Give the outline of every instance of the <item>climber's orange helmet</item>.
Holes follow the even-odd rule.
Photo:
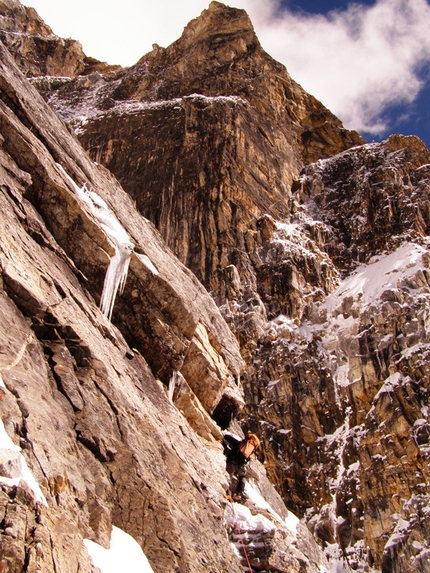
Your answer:
[[[260,445],[260,441],[258,437],[255,434],[251,433],[247,433],[245,436],[246,441],[250,442],[254,447],[254,448],[258,448]]]

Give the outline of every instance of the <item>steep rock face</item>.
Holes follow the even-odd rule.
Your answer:
[[[329,546],[337,541],[351,568],[361,570],[366,562],[379,571],[425,571],[428,567],[429,452],[428,337],[429,272],[428,235],[429,152],[418,139],[395,136],[383,143],[362,146],[306,168],[294,188],[296,226],[339,262],[339,269],[345,277],[329,295],[292,309],[287,307],[268,324],[253,354],[255,371],[248,370],[244,379],[248,416],[246,425],[264,437],[266,465],[269,475],[290,507],[300,515],[305,514],[316,536]],[[284,238],[282,250],[286,259],[293,261],[298,248]],[[360,266],[357,257],[369,263]],[[319,219],[310,225],[311,215]]]
[[[231,370],[235,375],[240,373],[241,361],[234,338],[226,327],[216,307],[193,276],[184,267],[178,275],[178,265],[168,263],[169,253],[151,227],[140,219],[136,220],[131,203],[125,194],[116,213],[119,220],[127,221],[130,237],[136,246],[131,259],[129,279],[123,299],[118,299],[116,309],[124,308],[124,314],[120,314],[129,343],[139,349],[145,348],[156,374],[167,383],[172,373],[188,361],[186,356],[192,344],[202,347],[208,363],[207,379],[224,379],[226,384]],[[51,172],[40,166],[37,175],[43,182],[48,176],[53,181],[52,190],[46,184],[29,186],[29,197],[38,203],[38,208],[45,211],[56,240],[64,242],[85,276],[93,276],[92,286],[94,296],[99,297],[102,290],[106,264],[113,249],[105,237],[91,228],[91,221],[76,215],[76,206],[70,198],[70,185],[58,184],[58,168]],[[27,133],[34,122],[39,103],[25,96],[28,86],[24,85],[5,66],[2,85],[3,94],[20,120],[5,108],[3,122],[4,147],[18,153],[20,165],[33,166],[45,152],[36,153],[41,144]],[[80,148],[54,115],[37,127],[41,140],[52,148],[51,153],[57,162],[61,162],[74,180],[82,183],[86,167],[69,166],[70,148],[81,154]],[[105,189],[107,180],[112,194],[117,194],[118,184],[106,174],[101,181],[96,178],[99,172],[87,158],[95,179],[85,183],[92,189]],[[88,257],[82,247],[86,244],[93,249],[98,244],[94,257]],[[52,135],[50,127],[55,120],[59,132]],[[217,354],[221,365],[217,368],[212,357]],[[67,209],[59,210],[56,206],[62,200]],[[216,405],[217,396],[211,396],[213,403],[207,406]],[[154,268],[147,265],[143,257],[147,257]],[[187,303],[178,304],[183,296]],[[202,370],[197,377],[202,377]]]
[[[294,197],[297,202],[308,201],[308,211],[315,217],[327,224],[333,232],[331,241],[326,243],[325,249],[338,268],[350,269],[358,262],[368,262],[375,254],[393,250],[405,240],[417,240],[429,234],[430,214],[428,200],[428,187],[430,154],[424,143],[416,137],[391,136],[383,145],[376,144],[363,146],[353,151],[344,153],[331,160],[320,161],[306,168],[294,186]]]
[[[247,367],[242,374],[246,405],[241,421],[243,428],[257,431],[264,443],[260,454],[270,477],[289,507],[302,514],[334,563],[348,570],[404,573],[429,570],[429,533],[428,258],[429,152],[417,138],[392,137],[382,144],[353,146],[363,142],[358,136],[344,131],[337,120],[290,79],[283,68],[263,53],[244,12],[214,4],[187,27],[182,38],[165,50],[157,47],[134,66],[109,78],[98,73],[73,79],[43,78],[32,80],[52,106],[74,127],[93,158],[115,172],[144,215],[155,223],[174,251],[211,290],[214,298],[238,342]],[[140,350],[154,373],[167,383],[174,372],[171,394],[191,425],[206,440],[219,432],[207,412],[226,427],[239,402],[234,381],[243,366],[216,335],[208,336],[209,322],[177,312],[178,299],[154,293],[145,301],[134,300],[130,313],[133,289],[116,303],[113,318],[131,346]],[[101,253],[93,252],[93,262],[102,256],[104,265],[85,261],[69,235],[61,240],[72,250],[75,263],[90,279],[92,297],[98,300],[108,259]],[[145,279],[139,282],[135,265],[143,260],[133,254],[130,280],[137,292],[158,281],[146,266]],[[47,344],[51,367],[62,374],[71,364],[66,354]],[[198,385],[202,344],[207,350],[208,369],[205,386]],[[83,441],[109,459],[112,449],[84,434]],[[138,246],[158,268],[159,257],[144,241]],[[130,222],[133,240],[148,232],[145,225]],[[131,205],[125,211],[115,202],[121,222],[133,221]],[[221,356],[231,375],[227,386],[216,356]],[[68,170],[80,186],[87,180],[69,166]],[[153,299],[168,317],[153,315]],[[32,183],[25,194],[40,202]],[[264,562],[276,570],[280,555]],[[301,556],[294,564],[283,561],[287,571],[299,566]],[[102,249],[113,252],[105,238],[99,238]],[[30,296],[28,315],[38,310]],[[214,370],[222,384],[212,384]],[[45,203],[49,220],[55,211]],[[182,362],[185,344],[189,360]],[[197,306],[209,304],[203,296]],[[68,391],[77,406],[80,399]],[[150,352],[153,339],[158,351]]]
[[[44,80],[34,81],[52,107],[74,126],[81,141],[92,157],[110,169],[135,200],[139,210],[156,225],[169,246],[210,290],[220,289],[218,273],[231,264],[235,264],[244,283],[250,283],[253,266],[248,252],[247,235],[256,229],[256,218],[266,213],[278,218],[286,216],[285,202],[289,195],[293,179],[307,162],[333,154],[363,141],[358,134],[345,130],[337,118],[292,80],[283,66],[275,61],[262,50],[246,12],[212,2],[202,15],[187,26],[181,38],[166,49],[156,47],[135,65],[111,78],[95,74],[87,79],[79,78],[69,81]]]
[[[243,367],[238,346],[212,299],[191,273],[171,254],[152,225],[141,217],[115,179],[105,169],[95,166],[65,127],[15,67],[5,48],[0,44],[0,237],[0,332],[2,341],[0,355],[0,567],[3,572],[95,572],[83,541],[85,537],[108,548],[113,524],[130,534],[143,549],[155,571],[243,571],[228,539],[224,521],[228,480],[218,427],[207,415],[226,391],[232,402],[242,399],[234,379]],[[113,247],[108,230],[124,229],[135,244],[124,292],[115,302],[113,320],[119,327],[112,325],[97,307]],[[320,571],[326,560],[314,544],[309,558],[283,544],[281,554],[274,545],[269,552],[274,563],[288,563],[312,573]],[[287,512],[258,465],[260,473],[254,486],[267,493],[286,516]],[[111,211],[101,220],[82,198],[88,196]],[[283,519],[273,527],[283,539],[292,538]],[[176,384],[170,383],[171,397],[157,376],[169,382],[173,371]],[[179,377],[188,392],[175,397]]]
[[[105,320],[95,305],[91,291],[97,298],[111,245],[74,194],[57,163],[65,165],[69,172],[102,194],[112,204],[119,200],[117,216],[127,216],[129,234],[138,236],[159,272],[160,288],[156,287],[139,257],[132,259],[128,284],[135,292],[125,290],[132,313],[149,297],[158,328],[165,331],[163,349],[158,346],[155,334],[150,344],[166,363],[178,355],[178,351],[199,324],[187,307],[187,296],[209,298],[194,279],[176,262],[162,244],[156,233],[133,211],[120,187],[91,163],[58,119],[47,109],[15,71],[2,48],[1,89],[2,185],[2,377],[5,387],[1,416],[10,436],[18,438],[47,499],[48,509],[34,504],[32,496],[7,487],[3,493],[2,565],[9,571],[92,570],[81,537],[89,537],[107,546],[112,521],[138,539],[151,561],[168,570],[193,568],[203,559],[222,569],[233,557],[223,537],[223,466],[213,461],[177,409],[171,405],[139,351],[139,331],[133,339],[134,351],[127,345],[119,331]],[[223,323],[214,308],[200,324]],[[205,504],[213,505],[205,535]],[[199,304],[198,315],[210,308],[210,299]],[[221,546],[218,559],[208,547],[213,543]],[[140,316],[150,329],[153,320],[141,311]],[[211,477],[201,495],[198,488],[205,481],[204,474]],[[131,325],[130,315],[124,314],[121,319]],[[168,300],[176,309],[169,312]],[[210,540],[202,546],[206,533]],[[35,526],[24,528],[26,522]]]
[[[282,65],[275,61],[262,50],[246,11],[228,7],[218,2],[211,2],[208,9],[186,27],[181,38],[165,49],[157,47],[126,72],[113,93],[115,100],[164,101],[197,93],[207,96],[239,96],[264,115],[279,121],[283,135],[292,149],[293,154],[302,153],[306,162],[338,151],[362,140],[357,133],[345,130],[337,118],[319,102],[307,93],[291,78]],[[273,133],[273,140],[275,147],[277,138]],[[292,163],[291,170],[296,166]]]
[[[135,200],[139,211],[154,223],[167,243],[186,266],[191,269],[226,310],[225,315],[238,338],[246,341],[243,356],[248,359],[266,321],[266,315],[255,276],[264,269],[256,253],[260,243],[259,219],[267,214],[277,219],[288,218],[292,183],[304,164],[363,142],[359,135],[344,129],[338,119],[290,78],[286,70],[263,51],[245,12],[212,2],[207,10],[187,26],[181,38],[166,49],[156,47],[134,66],[110,78],[97,74],[72,80],[41,79],[34,82],[55,110],[74,127],[81,141],[93,159],[109,168]],[[242,319],[236,317],[237,309],[253,316],[256,304],[260,310],[261,319],[255,320],[243,330]],[[265,290],[272,292],[278,286],[268,284]],[[231,273],[238,279],[231,285]],[[236,308],[231,314],[229,308],[233,303]],[[271,282],[271,278],[263,277],[263,282]],[[282,272],[276,280],[283,280]]]

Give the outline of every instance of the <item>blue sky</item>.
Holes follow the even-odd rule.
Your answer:
[[[313,14],[326,14],[333,10],[344,10],[352,2],[337,0],[281,0],[280,4],[281,8],[285,9],[296,10]],[[371,6],[375,4],[377,0],[357,0],[357,3],[364,5]]]
[[[275,58],[285,64],[292,77],[340,118],[346,127],[359,131],[368,141],[385,139],[391,133],[414,134],[420,136],[430,148],[430,0],[359,0],[355,2],[328,0],[223,0],[229,5],[246,9],[252,20],[258,36],[265,50]],[[208,0],[120,0],[31,0],[22,0],[25,4],[33,6],[58,35],[80,40],[87,55],[112,63],[131,65],[151,49],[154,42],[164,47],[179,37],[185,25],[209,5]]]
[[[417,64],[416,75],[423,84],[412,101],[401,100],[396,102],[386,103],[378,116],[386,126],[377,133],[371,133],[360,128],[360,133],[368,140],[380,140],[386,138],[389,134],[398,132],[407,135],[418,135],[430,147],[430,62],[429,51],[422,62]],[[330,19],[332,11],[345,12],[351,4],[361,5],[365,8],[375,7],[377,0],[362,0],[355,2],[351,2],[335,0],[281,0],[279,11],[288,10],[294,14],[298,14],[302,16],[313,15],[322,15]],[[430,35],[430,13],[423,10],[427,27]],[[423,6],[429,2],[422,2]]]

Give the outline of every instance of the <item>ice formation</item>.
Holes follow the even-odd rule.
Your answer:
[[[131,241],[127,233],[111,211],[105,201],[96,193],[87,189],[85,184],[81,189],[65,171],[62,166],[57,164],[61,171],[66,177],[71,184],[78,197],[87,205],[92,214],[98,222],[105,233],[109,241],[115,250],[115,255],[111,258],[109,266],[106,274],[100,303],[100,307],[104,315],[111,320],[114,303],[117,293],[122,294],[127,277],[131,255],[134,249],[134,245]]]

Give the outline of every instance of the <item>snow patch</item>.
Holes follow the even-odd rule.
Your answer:
[[[273,522],[272,522],[261,514],[252,515],[251,511],[244,505],[237,503],[230,503],[227,507],[225,513],[225,525],[228,526],[238,527],[242,533],[247,532],[254,532],[263,533],[273,531],[276,527]]]
[[[285,520],[285,524],[290,531],[296,536],[297,536],[297,526],[299,522],[299,518],[293,514],[289,509],[288,511],[288,515],[286,519]]]
[[[410,530],[410,523],[397,514],[393,514],[391,517],[395,520],[398,519],[394,530],[392,534],[388,540],[385,546],[385,550],[391,547],[395,547],[399,543],[403,542],[405,536]]]
[[[278,259],[280,252],[293,257],[311,259],[319,259],[322,261],[328,261],[327,254],[320,250],[314,242],[310,240],[308,235],[304,232],[302,223],[288,223],[279,221],[275,221],[275,231],[272,243],[278,247],[278,252],[274,255]],[[270,250],[268,255],[270,258]]]
[[[17,458],[20,454],[21,448],[14,443],[7,433],[4,427],[3,421],[0,419],[0,464],[3,464]]]
[[[246,100],[240,97],[235,95],[227,96],[208,96],[201,94],[195,93],[188,96],[184,96],[184,99],[198,100],[209,103],[217,102],[228,103],[233,103],[235,104],[240,103],[247,104]]]
[[[398,371],[385,379],[383,384],[374,398],[373,403],[375,403],[379,399],[382,394],[387,393],[391,393],[403,382],[404,378]]]
[[[428,252],[423,246],[412,243],[406,243],[390,254],[367,265],[362,265],[351,276],[344,280],[334,292],[327,297],[321,308],[333,312],[339,309],[346,298],[351,298],[359,303],[362,309],[374,305],[385,291],[398,288],[399,280],[414,276],[420,270],[425,270],[425,265],[422,258],[424,254]]]
[[[257,489],[252,486],[249,482],[246,482],[245,487],[245,493],[249,499],[255,506],[257,508],[266,511],[272,515],[275,521],[277,521],[280,525],[284,526],[284,524],[295,537],[297,534],[297,525],[299,520],[292,512],[288,510],[288,517],[284,520],[275,512],[271,506],[263,497]]]
[[[223,431],[223,435],[229,435],[236,439],[238,442],[242,441],[243,437],[242,437],[235,433],[231,431]]]
[[[424,356],[428,353],[430,352],[430,344],[428,343],[418,343],[405,349],[401,351],[401,355],[406,359],[410,359],[414,354],[421,354]]]
[[[49,102],[57,111],[64,120],[73,121],[76,134],[81,134],[85,132],[85,125],[92,120],[97,120],[102,117],[109,117],[138,114],[146,111],[150,111],[168,109],[181,109],[183,100],[191,100],[198,101],[209,104],[218,102],[236,104],[241,103],[246,105],[246,101],[238,96],[206,96],[202,94],[191,94],[182,98],[175,98],[168,100],[160,100],[152,102],[134,100],[130,100],[123,102],[115,102],[112,108],[106,111],[98,109],[99,99],[103,99],[104,83],[101,78],[96,88],[90,91],[81,101],[74,104],[73,109],[66,105],[54,95]]]
[[[345,561],[341,554],[341,551],[337,544],[328,545],[325,551],[328,558],[329,559],[330,573],[353,573],[352,569],[348,565]]]
[[[28,467],[25,459],[21,452],[21,448],[14,443],[9,436],[6,431],[2,420],[0,418],[0,465],[7,465],[8,472],[13,476],[11,477],[0,476],[0,482],[9,486],[18,486],[22,480],[26,483],[33,492],[36,500],[47,507],[47,501],[32,473]]]
[[[112,529],[110,543],[110,548],[106,549],[100,545],[88,539],[84,539],[84,543],[90,557],[94,566],[99,568],[102,573],[118,573],[120,570],[128,573],[153,573],[153,570],[148,561],[140,546],[134,538],[119,528],[113,526]]]
[[[345,387],[349,385],[350,384],[349,377],[349,371],[350,367],[349,362],[345,364],[342,364],[344,365],[338,367],[334,375],[334,379],[336,383],[337,386],[341,387]]]

